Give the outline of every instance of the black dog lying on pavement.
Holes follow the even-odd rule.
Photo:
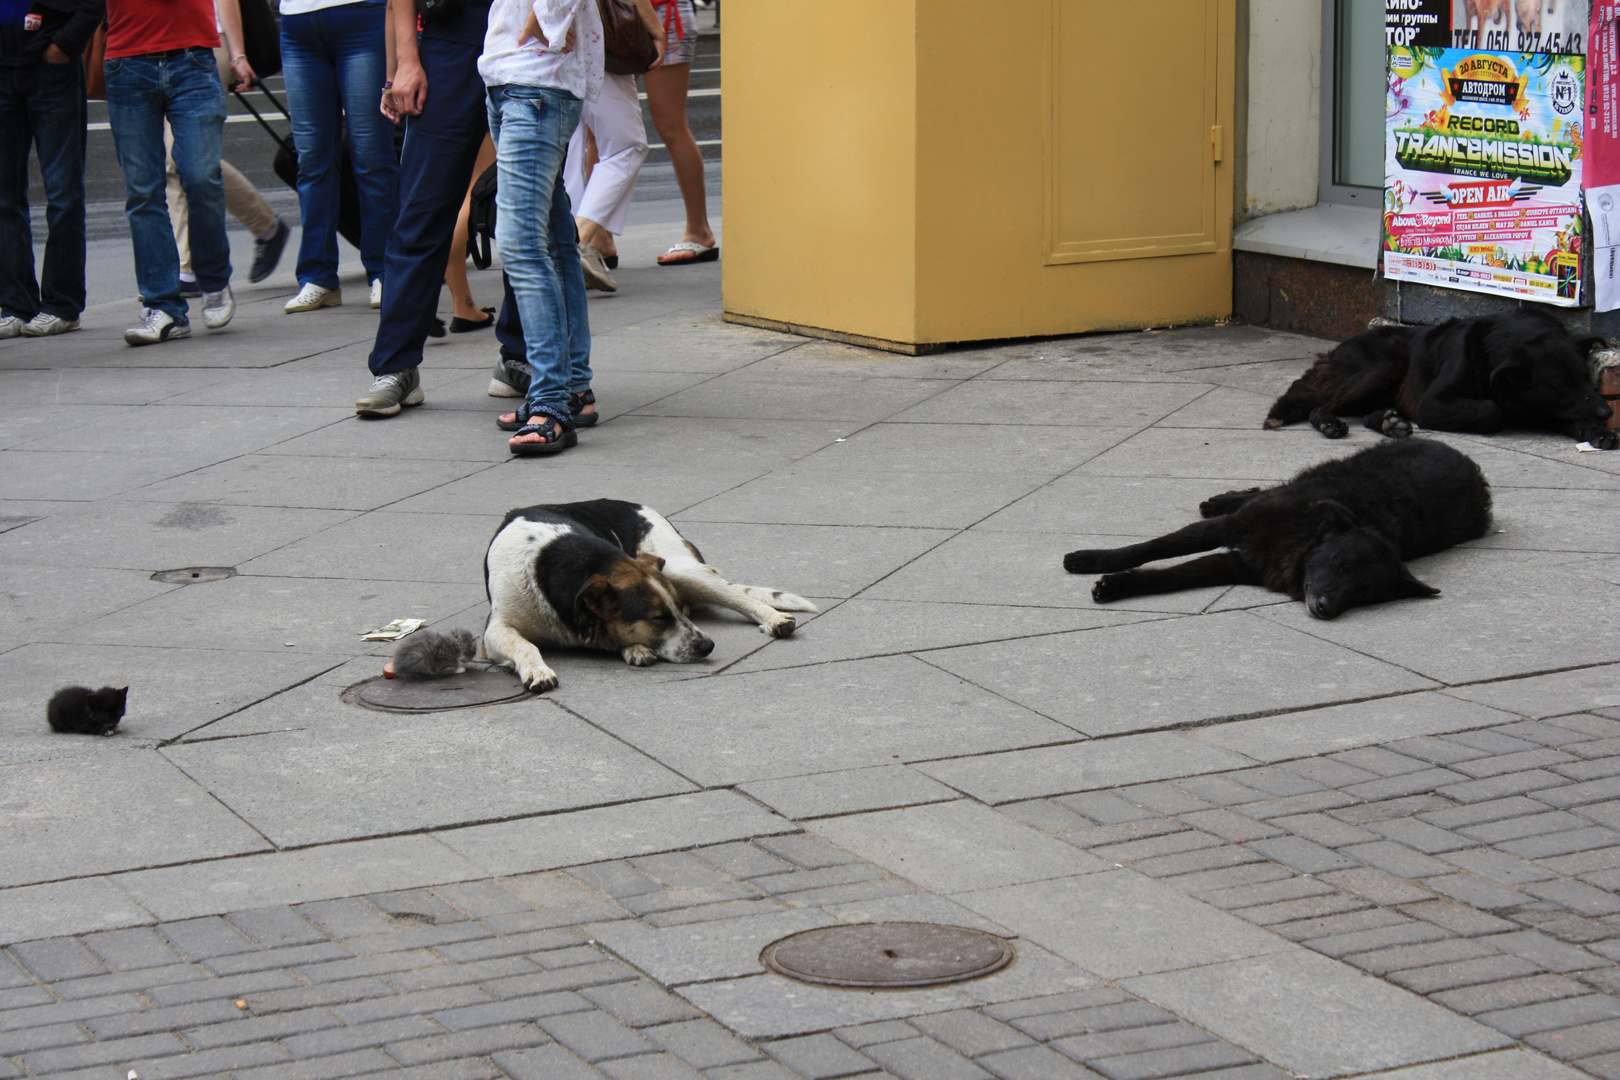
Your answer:
[[[1441,443],[1422,439],[1377,445],[1353,455],[1312,466],[1281,487],[1224,493],[1200,504],[1205,520],[1153,540],[1116,549],[1078,550],[1065,555],[1063,568],[1072,573],[1103,573],[1091,592],[1096,602],[1217,585],[1254,584],[1304,600],[1311,616],[1330,620],[1349,608],[1400,598],[1435,596],[1440,591],[1415,579],[1401,563],[1484,535],[1490,523],[1490,487],[1473,459]],[[1162,569],[1133,569],[1146,562],[1220,548],[1232,549]]]
[[[1552,315],[1525,308],[1515,312],[1450,320],[1437,326],[1382,326],[1359,333],[1321,357],[1273,405],[1263,425],[1269,429],[1306,419],[1327,438],[1342,438],[1349,430],[1340,415],[1361,415],[1367,427],[1393,437],[1409,436],[1414,423],[1433,430],[1490,434],[1508,427],[1551,428],[1600,449],[1620,448],[1620,433],[1603,426],[1612,411],[1591,386],[1586,354],[1603,339],[1571,336]]]

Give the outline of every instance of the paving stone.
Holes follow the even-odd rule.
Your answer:
[[[913,1017],[910,1022],[912,1026],[961,1054],[975,1058],[984,1054],[1031,1045],[1030,1039],[1009,1025],[973,1010],[958,1010],[950,1012]]]
[[[1150,877],[1178,877],[1208,870],[1262,863],[1266,861],[1258,854],[1240,845],[1228,844],[1142,860],[1133,864],[1136,871]]]
[[[393,990],[378,979],[368,977],[312,986],[295,986],[287,989],[252,992],[246,996],[250,1009],[257,1014],[267,1014],[318,1006],[345,1005],[391,995]]]
[[[139,1009],[140,1003],[133,995],[119,994],[85,1000],[11,1009],[0,1014],[0,1031],[5,1031],[65,1022]]]
[[[110,970],[84,943],[74,938],[54,938],[11,945],[11,954],[21,962],[38,978],[47,982],[107,974]]]
[[[1498,843],[1497,847],[1502,851],[1530,859],[1542,859],[1587,850],[1613,847],[1620,843],[1620,834],[1606,828],[1594,826],[1589,828],[1565,831]]]
[[[1413,945],[1406,945],[1354,954],[1343,959],[1361,969],[1377,975],[1387,976],[1395,972],[1444,963],[1499,956],[1498,952],[1473,940],[1454,938]]]
[[[82,1022],[98,1039],[106,1039],[174,1030],[239,1019],[242,1014],[232,1001],[222,998],[184,1005],[88,1018]]]
[[[1284,797],[1321,791],[1333,786],[1313,779],[1299,772],[1276,766],[1263,766],[1258,768],[1239,770],[1226,774],[1229,779],[1274,797]]]
[[[870,1071],[873,1067],[873,1061],[828,1033],[762,1043],[761,1048],[773,1058],[808,1080],[832,1080]]]
[[[1418,815],[1420,819],[1441,828],[1456,829],[1547,812],[1546,805],[1521,794],[1502,798],[1429,810]]]
[[[1584,995],[1589,990],[1584,984],[1559,975],[1540,974],[1464,986],[1432,994],[1434,1000],[1456,1011],[1470,1015]]]
[[[1336,755],[1325,757],[1308,758],[1280,763],[1278,768],[1315,782],[1319,787],[1336,788],[1374,779],[1380,774],[1351,764]]]
[[[1068,1037],[1055,1041],[1050,1045],[1077,1061],[1090,1062],[1097,1059],[1208,1042],[1213,1041],[1208,1033],[1182,1022],[1175,1022]]]
[[[1016,1019],[1070,1011],[1104,1005],[1118,1004],[1134,1000],[1130,996],[1110,987],[1098,987],[1093,989],[1024,999],[988,1006],[983,1011],[988,1015],[1009,1023]]]
[[[793,864],[777,857],[750,842],[743,841],[695,849],[692,854],[727,874],[744,879],[787,871]]]
[[[1364,931],[1388,926],[1405,924],[1408,920],[1397,912],[1377,907],[1368,907],[1358,910],[1315,918],[1298,920],[1272,926],[1272,931],[1292,941],[1302,941]]]
[[[156,1057],[170,1056],[188,1050],[185,1044],[177,1035],[167,1033],[109,1040],[99,1040],[92,1043],[32,1051],[25,1056],[28,1066],[37,1076],[97,1065]]]
[[[1162,1009],[1145,1001],[1129,1000],[1119,1003],[1026,1017],[1010,1018],[1008,1022],[1032,1037],[1044,1042],[1067,1037],[1163,1024],[1174,1024],[1178,1018]]]
[[[612,1060],[600,1063],[600,1070],[615,1080],[703,1080],[700,1074],[689,1066],[671,1055],[656,1053]]]
[[[1222,842],[1221,838],[1189,829],[1169,834],[1122,843],[1093,847],[1090,853],[1112,863],[1125,865],[1149,858],[1220,846]]]
[[[1608,915],[1620,913],[1620,899],[1610,892],[1574,881],[1564,880],[1530,883],[1523,887],[1525,892],[1545,900],[1553,901],[1582,914],[1591,916]]]
[[[1244,908],[1336,892],[1333,886],[1310,878],[1291,877],[1284,879],[1205,892],[1199,897],[1204,901],[1226,910]]]
[[[1498,730],[1486,729],[1482,730],[1458,732],[1444,737],[1447,741],[1479,750],[1489,755],[1499,756],[1531,751],[1538,748],[1534,742],[1518,738]]]
[[[1602,993],[1581,996],[1481,1013],[1476,1017],[1479,1021],[1515,1037],[1520,1037],[1597,1021],[1613,1020],[1620,1016],[1620,1002]]]
[[[1399,797],[1388,797],[1330,810],[1332,816],[1348,823],[1362,825],[1398,818],[1414,816],[1453,805],[1447,799],[1431,794],[1410,794]]]
[[[1216,890],[1290,878],[1294,876],[1291,869],[1261,859],[1259,862],[1202,870],[1165,878],[1165,882],[1184,892],[1194,895],[1201,895]]]
[[[1458,832],[1470,838],[1486,843],[1492,843],[1587,827],[1590,823],[1587,819],[1562,811],[1547,811],[1460,828]]]
[[[328,940],[325,933],[300,915],[291,906],[278,906],[230,913],[226,917],[228,921],[266,948],[309,944]]]
[[[387,993],[368,999],[339,1004],[335,1008],[336,1013],[352,1025],[400,1016],[424,1014],[436,1014],[440,1011],[485,1004],[491,1001],[491,994],[475,986],[456,986],[403,993],[396,993],[379,982]]]
[[[851,1046],[859,1049],[882,1042],[889,1042],[912,1038],[918,1034],[917,1030],[904,1021],[898,1020],[890,1020],[836,1028],[834,1033],[839,1039]]]
[[[202,918],[167,922],[160,926],[161,933],[188,959],[198,961],[258,951],[257,944],[222,918],[211,916]]]
[[[675,926],[698,922],[734,919],[774,913],[783,909],[783,903],[773,898],[761,898],[756,900],[739,900],[705,904],[692,907],[680,907],[665,911],[648,913],[642,916],[644,921],[656,927]]]
[[[275,968],[294,968],[323,961],[351,958],[353,954],[342,944],[335,942],[323,942],[317,944],[268,949],[255,952],[213,957],[202,962],[210,971],[223,976]]]
[[[1417,758],[1438,765],[1450,765],[1457,762],[1489,756],[1489,752],[1460,744],[1444,738],[1431,736],[1420,736],[1389,743],[1389,749],[1406,756]]]
[[[799,1080],[774,1062],[760,1061],[716,1068],[707,1071],[708,1080]],[[858,1080],[877,1080],[888,1075],[871,1072],[861,1076]]]
[[[1339,853],[1353,858],[1400,877],[1416,879],[1445,873],[1450,869],[1447,865],[1402,844],[1391,841],[1380,841],[1366,844],[1352,845],[1339,849]]]
[[[1255,1056],[1231,1044],[1222,1042],[1207,1042],[1198,1044],[1093,1061],[1086,1063],[1112,1080],[1152,1080],[1156,1078],[1208,1071],[1224,1067],[1256,1062]]]
[[[467,964],[482,960],[575,947],[580,944],[580,938],[569,930],[552,928],[456,942],[442,943],[434,946],[436,952],[458,964]]]
[[[1555,807],[1564,808],[1613,799],[1620,797],[1620,775],[1607,778],[1565,785],[1552,790],[1539,790],[1536,795],[1537,799]]]
[[[1512,772],[1556,766],[1577,760],[1574,755],[1547,748],[1536,748],[1513,753],[1477,759],[1458,763],[1452,766],[1455,770],[1476,778],[1482,778]]]
[[[753,841],[757,846],[804,869],[813,870],[857,861],[852,855],[817,837],[799,834],[790,834],[783,836],[762,837]]]
[[[650,982],[636,981],[588,988],[580,991],[581,995],[632,1027],[637,1028],[695,1018],[698,1014],[685,1001]]]
[[[1271,927],[1289,924],[1298,920],[1308,920],[1343,912],[1360,910],[1368,906],[1362,899],[1333,892],[1323,895],[1246,908],[1236,913],[1245,920],[1262,926]]]
[[[1436,794],[1460,802],[1469,803],[1501,798],[1533,791],[1539,792],[1556,786],[1577,787],[1581,785],[1570,785],[1566,778],[1545,770],[1527,770],[1484,779],[1434,786]],[[1591,801],[1612,796],[1594,794]],[[1572,805],[1561,799],[1551,805]],[[1538,795],[1544,802],[1550,800]]]
[[[1562,746],[1587,741],[1591,738],[1583,733],[1579,733],[1541,721],[1526,720],[1492,729],[1508,736],[1552,746]]]
[[[526,996],[627,981],[636,977],[636,972],[615,960],[544,971],[535,975],[524,975],[486,981],[481,985],[490,992],[500,997]]]
[[[1399,774],[1343,788],[1344,793],[1369,802],[1394,799],[1419,793],[1441,791],[1447,785],[1453,785],[1462,775],[1439,767]]]
[[[233,976],[228,979],[205,978],[184,983],[173,983],[147,988],[145,992],[155,1005],[164,1007],[222,998],[233,1000],[249,994],[298,987],[302,985],[291,974],[283,971],[266,971]],[[386,987],[378,983],[380,989],[386,992]]]
[[[490,938],[493,932],[476,922],[464,921],[452,922],[446,925],[423,925],[419,921],[396,918],[397,928],[390,933],[352,937],[344,940],[341,946],[362,956],[367,956],[428,948],[440,945]],[[315,945],[304,947],[316,951],[323,946]]]
[[[1374,867],[1357,866],[1322,874],[1321,879],[1341,889],[1364,897],[1376,903],[1388,905],[1420,901],[1432,898],[1432,894],[1423,887]]]
[[[1430,767],[1431,763],[1421,759],[1416,759],[1380,746],[1370,746],[1340,752],[1332,755],[1331,760],[1361,769],[1380,777],[1387,777],[1422,771]],[[1346,784],[1336,784],[1332,786],[1350,786]]]
[[[437,886],[430,890],[434,895],[470,918],[481,919],[489,916],[515,913],[529,910],[527,906],[506,890],[493,881],[470,881]]]
[[[388,1043],[384,1048],[388,1054],[408,1066],[463,1057],[481,1056],[499,1051],[520,1049],[544,1044],[549,1041],[547,1034],[534,1025],[526,1023],[488,1026],[469,1030]]]
[[[978,1064],[987,1069],[1001,1080],[1093,1080],[1099,1075],[1045,1046],[1035,1045],[1029,1047],[992,1054],[979,1059]]]
[[[315,1032],[341,1026],[343,1021],[326,1009],[308,1009],[295,1012],[280,1013],[268,1016],[248,1016],[241,1019],[185,1030],[185,1037],[197,1049],[207,1049],[244,1044]]]
[[[1344,822],[1325,814],[1311,813],[1271,818],[1270,822],[1314,843],[1327,847],[1335,848],[1346,844],[1377,841],[1378,834]]]
[[[1305,943],[1310,949],[1336,958],[1383,948],[1445,939],[1451,936],[1439,928],[1423,922],[1409,921],[1390,926],[1311,940]]]
[[[192,964],[180,963],[158,968],[141,969],[105,975],[59,981],[52,984],[52,991],[57,997],[67,1000],[95,997],[133,990],[147,990],[179,982],[190,982],[208,979],[208,972]]]
[[[490,1059],[515,1080],[602,1080],[603,1074],[564,1048],[554,1044],[525,1050],[496,1052]]]
[[[1470,874],[1453,874],[1426,879],[1423,884],[1438,893],[1475,907],[1487,910],[1495,910],[1517,907],[1533,899],[1524,894],[1492,884]]]
[[[1132,785],[1120,788],[1119,793],[1121,797],[1157,813],[1169,815],[1182,814],[1210,808],[1210,805],[1183,788],[1165,782],[1155,782]],[[1234,774],[1232,778],[1239,783],[1243,783],[1240,774]]]
[[[442,1035],[445,1029],[423,1016],[407,1016],[366,1024],[332,1028],[313,1033],[282,1037],[278,1042],[298,1058],[316,1058],[371,1047],[380,1047],[388,1043],[422,1037]]]
[[[1349,806],[1360,801],[1356,797],[1338,790],[1329,790],[1296,796],[1264,799],[1230,806],[1234,811],[1259,820],[1268,820],[1275,817],[1317,812]]]
[[[154,930],[148,927],[135,927],[86,935],[81,940],[93,950],[115,971],[127,971],[163,967],[181,962],[183,958]]]
[[[989,1080],[992,1075],[940,1043],[923,1036],[899,1041],[874,1044],[864,1048],[864,1053],[889,1072],[905,1080]]]
[[[483,1000],[488,995],[479,995],[480,1000],[470,1004],[462,1003],[442,1009],[418,1008],[412,1011],[431,1013],[433,1019],[450,1030],[459,1031],[505,1023],[517,1020],[534,1020],[546,1016],[590,1011],[593,1005],[577,994],[566,992],[559,992],[523,997],[514,997],[496,1001]]]
[[[1474,936],[1512,931],[1515,926],[1511,922],[1453,901],[1436,899],[1401,905],[1399,909],[1402,914],[1434,924],[1461,936]]]
[[[22,1055],[36,1050],[87,1043],[92,1040],[77,1023],[60,1023],[42,1026],[30,1027],[8,1032],[0,1032],[0,1058]]]
[[[1574,944],[1587,944],[1595,951],[1602,953],[1612,946],[1608,940],[1614,936],[1615,929],[1603,921],[1578,915],[1566,910],[1556,909],[1544,911],[1537,908],[1525,907],[1514,913],[1514,920],[1523,925],[1532,927],[1559,939]]]
[[[1540,966],[1528,960],[1514,956],[1497,954],[1492,956],[1401,971],[1390,975],[1390,981],[1418,993],[1424,994],[1527,976],[1542,972]]]
[[[377,1049],[367,1049],[323,1058],[292,1062],[234,1071],[232,1080],[327,1080],[399,1068],[397,1063]]]
[[[1183,820],[1203,832],[1213,834],[1229,841],[1241,841],[1259,839],[1282,834],[1285,830],[1277,827],[1281,822],[1263,822],[1220,808],[1186,814]]]
[[[1503,885],[1515,886],[1551,878],[1555,875],[1541,869],[1532,863],[1504,852],[1485,848],[1444,853],[1442,861]]]
[[[1157,811],[1110,791],[1087,791],[1056,797],[1051,801],[1102,825],[1153,819],[1161,816]],[[1194,799],[1192,805],[1193,809],[1200,808],[1195,804],[1203,801]]]
[[[1179,778],[1170,782],[1177,788],[1213,806],[1227,807],[1256,801],[1264,798],[1263,794],[1225,777],[1217,775],[1208,775]],[[1208,734],[1211,729],[1204,729],[1204,734]]]
[[[1478,841],[1437,827],[1414,818],[1402,818],[1372,823],[1368,828],[1394,841],[1426,854],[1432,854],[1476,846]]]
[[[754,887],[775,895],[784,895],[831,886],[839,886],[870,881],[884,877],[883,871],[871,865],[856,863],[837,865],[814,870],[793,870],[787,873],[753,878],[750,883]]]
[[[1553,1031],[1537,1033],[1526,1037],[1525,1042],[1559,1058],[1565,1060],[1584,1058],[1620,1048],[1620,1021],[1602,1021]]]
[[[641,1030],[642,1035],[695,1068],[704,1069],[760,1059],[762,1055],[757,1049],[739,1040],[719,1025],[707,1018],[648,1027]]]
[[[1496,948],[1532,961],[1553,972],[1564,973],[1605,966],[1605,962],[1581,949],[1557,941],[1538,932],[1528,930],[1515,933],[1496,935],[1483,939]]]
[[[339,939],[391,932],[396,926],[389,916],[361,898],[313,902],[297,905],[296,909],[301,915],[315,923],[331,936]]]
[[[1254,841],[1247,845],[1250,849],[1267,858],[1291,867],[1303,873],[1313,874],[1356,866],[1357,862],[1301,837],[1285,836],[1270,839]]]
[[[542,1017],[537,1023],[551,1036],[582,1058],[593,1063],[610,1058],[653,1051],[657,1048],[614,1018],[602,1012],[591,1011]]]

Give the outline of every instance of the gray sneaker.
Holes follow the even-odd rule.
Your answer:
[[[356,403],[356,414],[365,417],[386,417],[398,414],[403,407],[420,405],[425,399],[420,383],[418,368],[413,367],[404,371],[378,376],[367,393],[361,396]]]
[[[161,310],[142,307],[141,325],[125,331],[124,339],[129,346],[141,346],[189,337],[189,323],[180,323],[172,316]]]
[[[204,293],[202,315],[204,325],[210,329],[221,329],[230,322],[236,308],[232,291],[228,283],[223,290]]]
[[[80,329],[80,322],[76,319],[63,319],[53,314],[41,312],[21,328],[21,335],[34,337],[55,335]]]
[[[528,370],[519,370],[507,364],[499,357],[495,363],[490,383],[487,390],[488,397],[524,397],[527,391],[529,376]]]
[[[25,320],[14,316],[2,316],[0,320],[0,339],[16,337],[21,335],[23,327],[27,324]]]

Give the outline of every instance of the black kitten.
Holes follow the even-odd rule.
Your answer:
[[[394,653],[393,664],[397,678],[412,679],[438,678],[462,673],[465,669],[464,662],[475,657],[477,650],[477,640],[471,632],[461,627],[447,631],[420,631],[401,640]]]
[[[68,686],[56,692],[48,703],[47,714],[50,727],[57,732],[107,736],[113,734],[125,712],[128,687],[120,688],[104,687],[94,691],[82,686]]]

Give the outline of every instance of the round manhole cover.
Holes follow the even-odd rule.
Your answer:
[[[157,572],[151,575],[151,580],[169,583],[185,584],[218,581],[237,576],[237,571],[231,567],[188,567]]]
[[[984,932],[955,926],[909,922],[892,922],[827,927],[801,932],[767,946],[759,959],[769,970],[802,981],[851,988],[895,988],[928,986],[968,980],[993,973],[1011,962],[1016,952],[1007,940]]]
[[[418,713],[467,708],[522,700],[531,696],[514,674],[503,670],[469,670],[461,674],[442,678],[414,680],[380,678],[360,685],[352,695],[353,703],[378,711]]]

